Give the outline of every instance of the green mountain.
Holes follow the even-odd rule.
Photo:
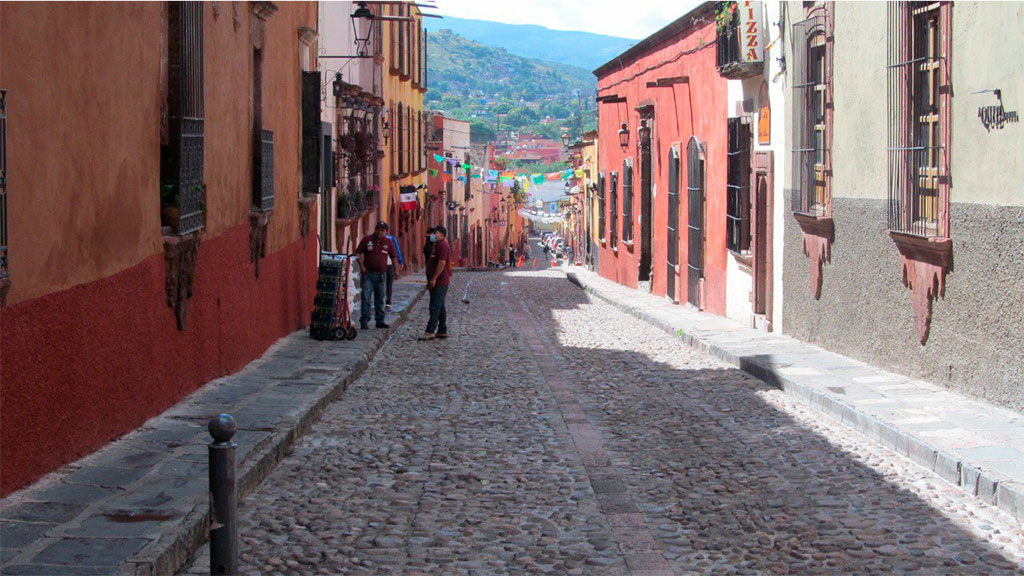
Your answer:
[[[619,55],[639,40],[574,31],[554,30],[535,25],[516,25],[487,21],[456,18],[446,16],[442,19],[424,19],[424,26],[431,32],[447,29],[467,39],[506,49],[512,54],[582,67],[591,71]]]
[[[579,131],[579,113],[582,107],[585,131],[596,127],[596,79],[591,72],[583,68],[513,55],[503,48],[485,46],[444,29],[428,35],[428,90],[424,100],[430,109],[443,111],[451,117],[472,122],[476,139],[490,139],[497,130],[529,131],[557,139],[563,126],[570,127],[574,137]]]

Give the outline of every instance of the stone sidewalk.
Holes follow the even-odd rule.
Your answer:
[[[747,328],[727,318],[696,311],[609,281],[580,266],[563,268],[569,280],[587,292],[636,317],[680,337],[683,341],[783,390],[825,414],[935,473],[968,493],[1024,522],[1024,415],[960,395],[933,384],[892,373],[788,337]]]
[[[206,427],[210,418],[225,411],[236,419],[238,500],[252,492],[331,403],[361,374],[423,294],[424,283],[418,273],[394,284],[393,310],[389,314],[390,329],[365,329],[353,341],[314,341],[306,328],[282,339],[238,373],[212,381],[169,410],[97,452],[64,467],[0,501],[0,573],[6,575],[53,574],[70,575],[157,575],[174,573],[206,539],[209,522],[207,447],[211,440]]]

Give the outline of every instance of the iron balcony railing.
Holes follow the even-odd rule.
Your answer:
[[[763,71],[764,62],[745,62],[742,57],[739,18],[739,10],[732,13],[732,21],[717,29],[716,44],[716,65],[720,75],[730,79],[741,79],[760,75]],[[724,2],[725,6],[736,2]]]

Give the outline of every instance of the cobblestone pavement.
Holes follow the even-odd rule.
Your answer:
[[[967,496],[912,462],[881,448],[750,376],[732,369],[604,303],[592,302],[558,272],[523,269],[508,273],[457,274],[448,298],[450,339],[431,342],[415,341],[426,321],[426,299],[366,371],[240,509],[241,572],[296,574],[568,574],[591,575],[847,573],[852,574],[1024,574],[1024,531],[1010,517]],[[188,573],[208,573],[205,548],[198,553]],[[459,301],[469,280],[469,305]]]

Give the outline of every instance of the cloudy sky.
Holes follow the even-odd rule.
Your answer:
[[[681,16],[699,4],[700,0],[634,0],[628,3],[617,0],[436,0],[437,10],[426,11],[462,18],[493,21],[514,24],[534,24],[553,29],[582,31],[634,39],[643,39]]]

